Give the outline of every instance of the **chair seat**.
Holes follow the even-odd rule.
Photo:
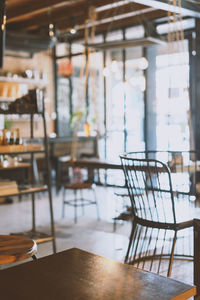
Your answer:
[[[36,254],[37,250],[37,245],[35,241],[31,239],[19,236],[11,235],[0,235],[0,265],[5,264],[7,264],[23,260],[27,258],[31,257]]]
[[[72,190],[79,189],[90,189],[95,185],[91,183],[73,183],[71,184],[67,184],[63,187],[66,189],[74,189]]]

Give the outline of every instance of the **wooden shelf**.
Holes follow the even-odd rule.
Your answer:
[[[4,152],[0,152],[0,155],[13,155],[11,154],[16,155],[25,154],[40,153],[45,153],[45,150],[34,150],[30,151],[16,151]]]
[[[47,191],[48,189],[46,185],[40,185],[42,186],[38,186],[34,187],[35,186],[25,189],[25,188],[20,190],[16,193],[17,192],[5,194],[2,197],[0,194],[0,198],[4,197],[3,198],[11,196],[18,196],[28,194],[32,194],[34,193]]]
[[[27,168],[31,167],[31,164],[29,163],[18,162],[16,163],[8,163],[8,165],[6,165],[0,164],[0,171],[5,170],[9,170],[23,168]]]
[[[41,79],[37,80],[38,79],[32,79],[20,77],[16,78],[3,76],[0,76],[0,82],[6,82],[4,83],[9,82],[14,83],[25,84],[39,86],[45,86],[49,83],[47,82],[49,81]]]
[[[0,97],[0,102],[11,102],[15,100],[17,98],[13,97]]]
[[[33,153],[44,153],[45,151],[42,145],[35,145],[32,144],[28,145],[10,145],[0,146],[0,155],[20,154]]]

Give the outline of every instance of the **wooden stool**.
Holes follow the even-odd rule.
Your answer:
[[[82,212],[84,215],[84,206],[91,205],[96,205],[97,214],[97,218],[98,220],[100,219],[99,214],[98,205],[96,197],[95,188],[94,190],[95,185],[91,183],[75,183],[71,184],[66,184],[64,187],[63,196],[63,200],[62,215],[64,219],[64,208],[65,204],[72,206],[74,206],[74,222],[77,223],[77,207],[82,207]],[[94,196],[94,200],[91,200],[83,198],[82,190],[90,190],[92,191]],[[67,189],[75,191],[74,192],[74,199],[70,200],[66,200],[65,198]],[[80,191],[80,198],[77,198],[77,192]]]
[[[36,253],[37,251],[37,245],[35,241],[24,237],[12,235],[0,235],[0,265],[7,264],[20,261],[28,258],[31,257],[34,259],[37,259]]]

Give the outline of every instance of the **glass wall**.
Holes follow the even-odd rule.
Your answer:
[[[71,47],[71,52],[69,50],[69,45],[65,44],[58,47],[57,56],[61,55],[66,56],[61,59],[57,59],[57,67],[58,71],[57,76],[57,108],[58,136],[66,136],[72,133],[74,124],[79,118],[80,122],[80,125],[78,129],[79,133],[84,135],[84,123],[88,122],[91,132],[99,130],[100,135],[104,133],[103,119],[104,119],[103,89],[102,62],[102,53],[91,53],[89,56],[89,74],[87,82],[85,74],[87,58],[85,54],[82,54],[84,49],[82,45],[74,44]],[[60,74],[58,67],[64,63],[65,67],[70,68],[67,65],[70,60],[71,75]],[[71,54],[71,61],[69,58],[70,52]],[[83,70],[83,74],[81,75],[82,70]]]
[[[107,67],[106,80],[107,102],[107,146],[106,157],[109,159],[114,160],[118,159],[120,154],[126,151],[144,150],[144,100],[145,80],[141,63],[141,56],[142,52],[141,49],[133,48],[126,50],[120,50],[107,53]],[[123,56],[126,58],[125,65],[123,67]]]
[[[84,81],[85,77],[80,78],[80,74],[81,66],[86,64],[86,55],[77,55],[84,50],[76,44],[71,47],[71,54],[76,54],[71,60],[74,71],[72,75],[68,78],[58,77],[58,121],[59,135],[63,134],[65,135],[70,132],[71,121],[74,115],[80,110],[82,113],[82,120],[79,130],[83,132],[84,122],[88,122],[90,126],[91,131],[98,132],[99,138],[99,154],[101,158],[106,158],[110,160],[118,160],[120,154],[126,151],[136,151],[145,149],[144,132],[144,94],[146,87],[146,79],[144,75],[144,71],[148,66],[148,62],[143,56],[143,51],[142,47],[135,47],[123,49],[107,49],[106,51],[92,52],[89,57],[90,63],[90,71],[86,90],[84,92]],[[175,45],[174,53],[169,54],[168,47],[159,46],[156,61],[156,114],[157,126],[156,131],[157,149],[164,150],[184,150],[189,149],[190,131],[188,119],[189,113],[189,95],[188,90],[189,82],[189,66],[188,47],[186,41],[183,45],[179,46]],[[144,33],[143,27],[139,26],[138,30],[127,29],[125,35],[127,39],[143,37]],[[123,40],[123,31],[119,31],[108,34],[106,41]],[[69,54],[69,50],[65,45],[65,52]],[[100,40],[102,43],[102,36]]]
[[[173,53],[174,54],[163,53],[157,56],[156,88],[157,98],[157,103],[156,107],[157,113],[157,145],[158,149],[181,150],[189,150],[190,146],[189,114],[189,55],[187,47],[185,43],[184,51]]]

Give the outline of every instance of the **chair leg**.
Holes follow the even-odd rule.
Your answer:
[[[65,200],[66,190],[64,187],[63,192],[63,197],[62,210],[62,218],[64,218],[65,214]]]
[[[93,192],[96,206],[97,218],[98,222],[100,219],[100,217],[98,203],[96,193],[94,188],[93,187]]]
[[[173,262],[174,254],[175,247],[177,236],[177,232],[175,231],[172,245],[172,249],[171,251],[169,265],[168,270],[167,277],[170,277],[171,275],[172,266]]]
[[[80,188],[80,194],[81,198],[80,196],[81,200],[82,214],[83,216],[84,214],[84,201],[83,196],[83,192]]]
[[[74,223],[77,223],[77,190],[74,190]]]
[[[129,243],[127,251],[125,258],[124,263],[127,263],[128,262],[129,254],[131,247],[133,236],[136,228],[136,224],[137,225],[135,221],[133,219],[131,234],[130,233]]]
[[[35,253],[32,257],[33,260],[37,260],[38,258],[36,254]]]

